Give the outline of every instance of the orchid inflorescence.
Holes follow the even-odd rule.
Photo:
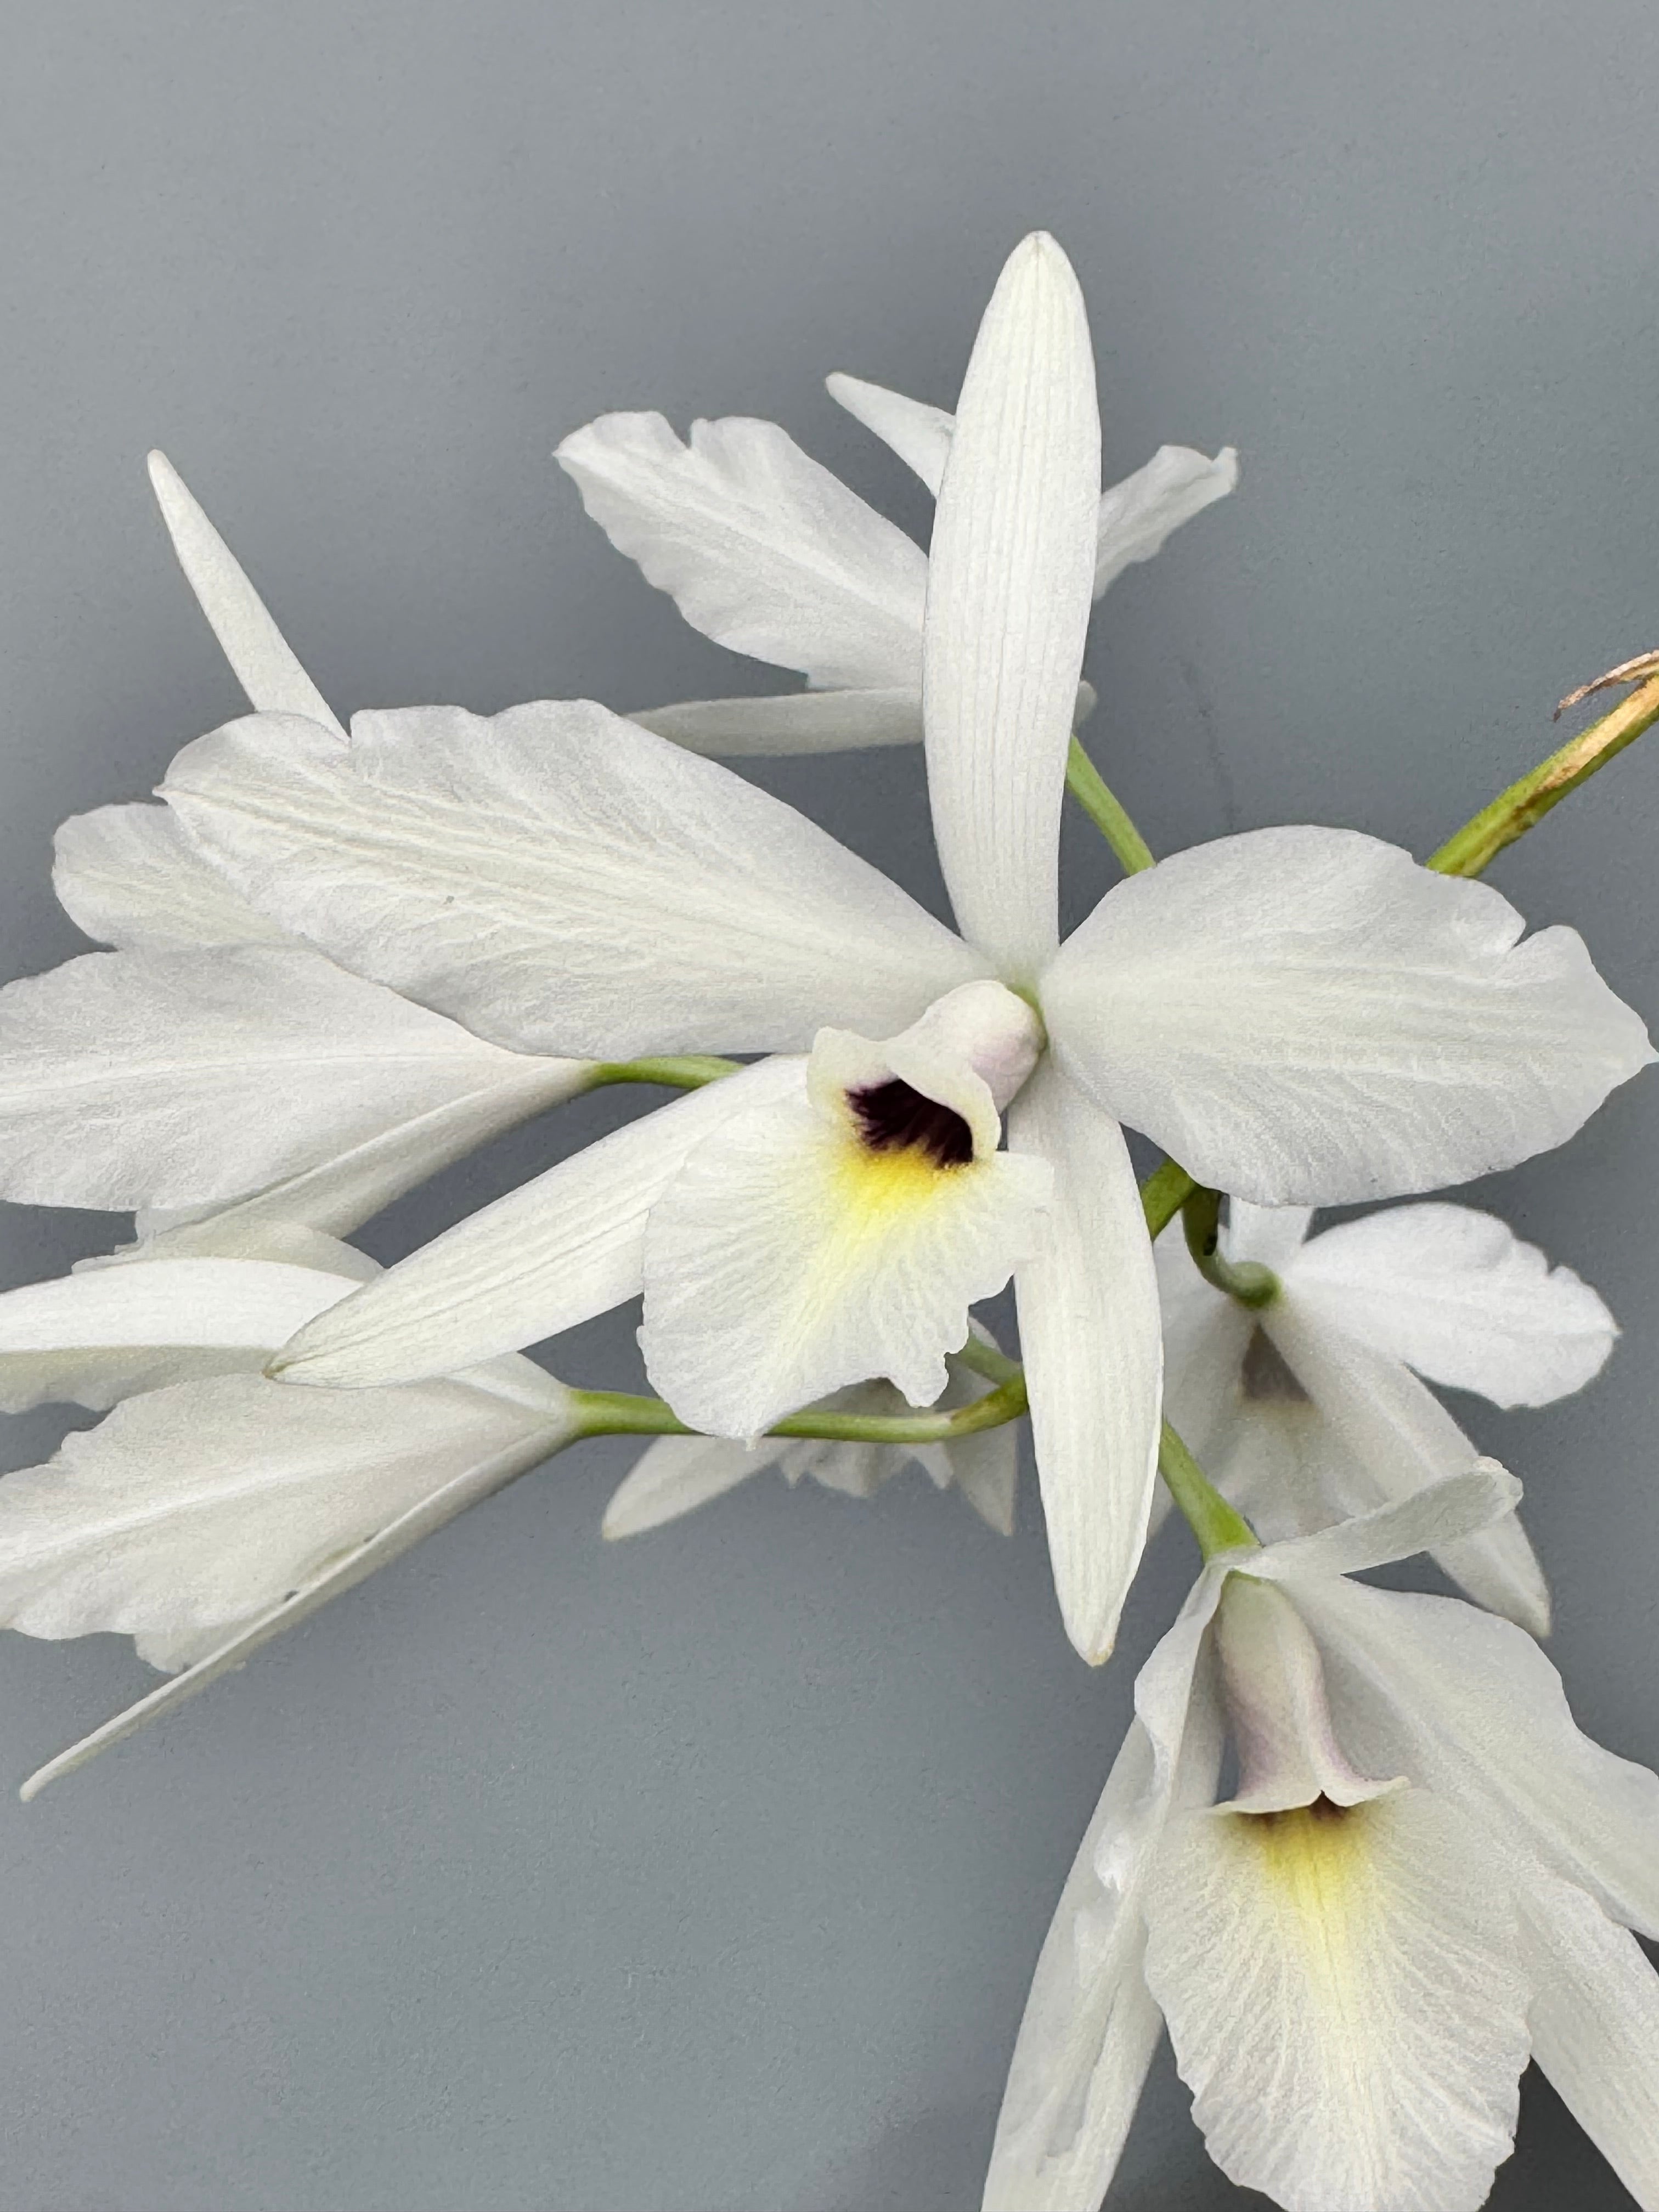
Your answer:
[[[1511,2144],[1520,2073],[1533,2055],[1643,2205],[1659,2208],[1659,1983],[1635,1938],[1659,1934],[1659,1779],[1583,1737],[1540,1648],[1550,1600],[1508,1473],[1478,1454],[1431,1386],[1538,1407],[1589,1382],[1617,1333],[1596,1291],[1483,1212],[1424,1200],[1311,1229],[1314,1209],[1418,1196],[1559,1146],[1655,1054],[1571,929],[1525,926],[1480,870],[1659,715],[1657,663],[1614,672],[1644,688],[1497,799],[1429,860],[1351,830],[1270,827],[1154,859],[1074,733],[1094,699],[1080,674],[1092,600],[1237,482],[1236,458],[1170,447],[1103,496],[1094,367],[1080,290],[1059,246],[1036,234],[1010,257],[981,325],[954,415],[845,376],[830,389],[936,496],[927,555],[766,422],[604,416],[558,449],[591,516],[709,638],[807,678],[807,689],[618,715],[589,702],[536,702],[487,719],[442,706],[335,717],[179,476],[155,455],[153,483],[182,566],[255,711],[184,747],[152,804],[104,806],[59,831],[56,890],[100,950],[0,991],[0,1195],[137,1214],[135,1240],[58,1279],[0,1296],[0,1406],[76,1403],[106,1418],[0,1487],[0,1621],[36,1637],[119,1631],[169,1679],[27,1784],[26,1795],[179,1703],[443,1522],[586,1436],[651,1437],[605,1517],[614,1538],[658,1526],[769,1468],[865,1496],[912,1458],[1000,1530],[1014,1525],[1018,1421],[1028,1415],[1061,1616],[1084,1659],[1104,1662],[1151,1527],[1173,1504],[1200,1541],[1200,1579],[1136,1684],[1136,1711],[1040,1958],[990,2160],[988,2208],[1091,2212],[1109,2183],[1157,2042],[1166,2027],[1213,2158],[1292,2212],[1453,2212],[1480,2203]],[[954,932],[806,818],[708,757],[844,750],[921,743]],[[601,1084],[680,1091],[382,1271],[343,1240],[399,1194],[505,1130]],[[641,1293],[647,1396],[567,1387],[524,1351]],[[1063,943],[1057,928],[1060,818],[1068,788],[1113,848],[1122,878]],[[1409,1594],[1354,1577],[1425,1553],[1466,1596]],[[1013,1281],[1020,1359],[972,1312]],[[1138,1184],[1125,1127],[1165,1156]]]

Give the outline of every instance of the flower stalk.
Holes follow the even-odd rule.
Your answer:
[[[1220,1249],[1219,1212],[1222,1194],[1213,1189],[1195,1187],[1182,1205],[1183,1228],[1189,1252],[1200,1273],[1216,1288],[1249,1309],[1257,1310],[1269,1304],[1279,1295],[1279,1283],[1273,1271],[1258,1261],[1231,1261]]]
[[[1159,1469],[1174,1501],[1192,1529],[1206,1562],[1223,1553],[1259,1547],[1259,1540],[1249,1523],[1212,1485],[1168,1420],[1162,1424],[1158,1459]]]
[[[1444,842],[1425,864],[1439,872],[1473,878],[1480,875],[1497,854],[1527,832],[1552,809],[1659,720],[1659,674],[1654,674],[1632,692],[1616,707],[1503,792]]]
[[[969,1405],[945,1413],[921,1411],[911,1416],[882,1416],[808,1411],[786,1417],[764,1431],[769,1436],[881,1444],[942,1443],[1004,1425],[1027,1411],[1027,1390],[1023,1370],[1010,1361],[1013,1371],[993,1390]],[[581,1437],[616,1434],[687,1436],[700,1433],[684,1425],[662,1400],[629,1393],[577,1390],[571,1394]]]
[[[1070,741],[1066,767],[1066,787],[1100,832],[1127,873],[1139,872],[1153,866],[1155,856],[1117,798],[1105,782],[1074,733]]]

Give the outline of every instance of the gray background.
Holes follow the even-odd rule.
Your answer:
[[[592,693],[622,708],[768,682],[690,633],[589,526],[547,455],[557,436],[606,406],[770,415],[915,529],[927,515],[899,467],[827,401],[819,379],[842,366],[948,404],[1000,258],[1035,223],[1060,235],[1091,299],[1111,474],[1167,440],[1242,448],[1244,488],[1112,591],[1091,644],[1096,749],[1157,846],[1298,817],[1364,825],[1424,852],[1552,742],[1548,707],[1569,684],[1659,639],[1652,99],[1659,25],[1650,5],[1148,0],[811,6],[608,0],[59,5],[9,12],[0,150],[0,665],[4,667],[0,887],[6,972],[33,972],[78,949],[48,890],[49,833],[65,813],[147,790],[175,747],[240,708],[150,512],[141,456],[162,444],[226,532],[337,707]],[[1171,1531],[1136,1589],[1118,1663],[1092,1676],[1060,1636],[1033,1495],[1008,1545],[915,1477],[867,1506],[767,1480],[675,1528],[613,1551],[595,1533],[626,1449],[579,1451],[445,1534],[161,1730],[0,1822],[0,2203],[14,2212],[950,2212],[972,2206],[1031,1960],[1125,1717],[1131,1676],[1191,1572],[1185,1537]],[[1586,1725],[1626,1752],[1656,1759],[1652,1354],[1659,1281],[1659,1087],[1650,1076],[1562,1155],[1494,1184],[1492,1202],[1606,1291],[1627,1334],[1603,1384],[1551,1413],[1468,1418],[1522,1474],[1562,1617],[1555,1649]],[[1653,860],[1659,754],[1637,752],[1500,864],[1494,878],[1534,921],[1580,923],[1617,988],[1659,1014]],[[0,1645],[0,1775],[21,1776],[151,1680],[122,1644]],[[918,759],[882,757],[757,772],[936,900]],[[612,1121],[608,1097],[520,1133],[398,1209],[364,1239],[386,1257]],[[1146,2212],[1243,2201],[1208,2166],[1163,2061],[1112,2201]],[[1602,2208],[1627,2200],[1544,2088],[1529,2085],[1521,2145],[1493,2203]],[[117,1224],[12,1210],[0,1253],[19,1281],[109,1243]],[[574,1379],[629,1379],[631,1313],[559,1347]],[[1068,894],[1079,915],[1110,878],[1103,854],[1074,826]],[[10,1464],[46,1455],[46,1417],[13,1425]]]

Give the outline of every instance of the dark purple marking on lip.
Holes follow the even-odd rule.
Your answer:
[[[954,1110],[925,1096],[901,1079],[895,1079],[848,1093],[862,1140],[871,1150],[885,1152],[910,1148],[921,1150],[939,1168],[954,1168],[970,1163],[974,1156],[972,1134],[967,1121]]]

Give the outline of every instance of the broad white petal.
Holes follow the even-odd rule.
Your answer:
[[[937,498],[951,449],[954,417],[945,410],[839,371],[826,377],[826,386],[833,398],[891,449]]]
[[[765,1063],[705,1087],[621,1128],[447,1231],[369,1285],[331,1322],[286,1347],[280,1370],[294,1381],[356,1387],[451,1373],[568,1328],[638,1294],[642,1285],[646,1217],[694,1147],[723,1121],[759,1102],[801,1093],[805,1064],[783,1059]]]
[[[1114,887],[1064,947],[1042,984],[1042,1006],[1057,1054],[1111,1113],[1151,1137],[1200,1180],[1262,1205],[1331,1204],[1406,1193],[1472,1178],[1565,1142],[1613,1089],[1654,1058],[1640,1019],[1603,984],[1575,931],[1552,927],[1519,943],[1522,920],[1495,890],[1419,867],[1406,852],[1354,831],[1291,826],[1246,833],[1179,854]]]
[[[1221,1577],[1204,1576],[1136,1681],[1136,1714],[1067,1879],[1039,1959],[1018,2038],[993,2151],[982,2212],[1095,2212],[1117,2164],[1158,2034],[1159,2017],[1143,1982],[1142,1895],[1170,1809],[1210,1802],[1221,1762],[1223,1732],[1203,1639],[1221,1588]]]
[[[414,1502],[294,1586],[240,1627],[190,1661],[185,1670],[32,1774],[19,1793],[26,1802],[52,1782],[180,1706],[227,1673],[240,1668],[256,1652],[468,1509],[526,1474],[578,1434],[561,1405],[560,1387],[526,1362],[514,1362],[536,1379],[520,1394],[521,1405],[539,1407],[539,1418],[512,1432],[495,1413],[507,1440],[488,1458],[476,1455],[484,1437],[469,1407],[462,1419],[465,1448],[451,1454],[455,1401],[466,1385],[436,1386],[449,1401],[441,1418],[433,1418],[434,1389],[361,1399],[356,1419],[370,1416],[374,1406],[400,1401],[400,1412],[378,1427],[371,1441],[380,1455],[372,1462],[377,1486],[394,1465],[420,1469]],[[283,1431],[301,1465],[307,1463],[302,1425]],[[424,1447],[426,1457],[404,1459],[410,1448],[403,1412],[421,1431],[413,1450]],[[331,1454],[319,1419],[317,1465],[326,1465]],[[362,1481],[366,1462],[355,1448],[350,1459]],[[157,1394],[135,1405],[153,1409],[156,1398],[176,1394]],[[342,1499],[331,1491],[330,1505],[337,1515]],[[178,1648],[180,1658],[191,1648],[187,1640]],[[252,1385],[258,1378],[230,1378]],[[159,1650],[147,1654],[161,1664]]]
[[[917,685],[927,559],[919,548],[769,422],[739,416],[695,422],[684,446],[662,416],[652,412],[607,414],[565,439],[555,456],[577,484],[586,511],[656,586],[670,594],[690,624],[729,649],[805,673],[816,687]]]
[[[1349,1334],[1406,1363],[1432,1382],[1479,1392],[1502,1407],[1544,1405],[1581,1388],[1606,1364],[1618,1327],[1599,1295],[1567,1267],[1556,1266],[1494,1216],[1455,1204],[1425,1203],[1399,1207],[1337,1225],[1314,1239],[1295,1261],[1294,1281],[1297,1299],[1313,1301]]]
[[[306,716],[343,740],[346,733],[287,643],[234,556],[163,453],[154,452],[148,457],[150,479],[181,568],[239,682],[255,709]]]
[[[1067,750],[1091,604],[1099,477],[1099,433],[1092,356],[1082,296],[1069,264],[1052,238],[1036,233],[1010,256],[981,325],[962,392],[932,540],[924,642],[924,707],[929,787],[940,861],[961,931],[994,960],[1006,981],[1034,981],[1057,944],[1058,842]]]
[[[913,1146],[872,1151],[846,1120],[802,1097],[768,1103],[731,1121],[701,1144],[652,1212],[647,1232],[642,1348],[653,1384],[690,1426],[729,1437],[751,1438],[782,1415],[856,1379],[884,1375],[915,1404],[931,1404],[946,1388],[945,1355],[966,1341],[970,1304],[999,1291],[1033,1244],[1052,1177],[1042,1161],[997,1151],[945,1167]]]
[[[923,734],[920,684],[908,688],[844,690],[686,702],[632,714],[631,720],[693,752],[738,757],[863,750],[921,742]]]
[[[1012,1535],[1015,1528],[1018,1478],[1018,1425],[1011,1423],[959,1438],[942,1448],[950,1476],[977,1515],[1000,1534]],[[985,1395],[992,1386],[983,1382],[974,1396]]]
[[[805,1047],[823,1023],[896,1031],[983,963],[894,884],[790,808],[729,772],[588,702],[541,702],[485,720],[449,708],[356,716],[348,752],[285,718],[250,718],[198,741],[174,759],[164,791],[190,833],[255,902],[342,961],[515,1048],[619,1059],[646,1052],[770,1050]]]
[[[179,1257],[145,1264],[101,1267],[0,1294],[0,1410],[15,1413],[44,1402],[71,1402],[102,1410],[126,1395],[192,1377],[257,1368],[296,1328],[356,1288],[355,1279],[300,1265],[235,1258]]]
[[[140,1655],[168,1669],[187,1664],[328,1563],[465,1471],[507,1453],[544,1455],[562,1437],[549,1414],[453,1382],[374,1395],[289,1393],[258,1376],[229,1376],[151,1392],[121,1404],[95,1429],[70,1436],[50,1465],[8,1476],[0,1487],[0,1620],[30,1635],[58,1638],[106,1630],[137,1637]]]
[[[191,1206],[227,1200],[334,1163],[364,1144],[378,1146],[377,1174],[388,1194],[588,1085],[588,1065],[514,1054],[298,945],[244,945],[184,951],[93,953],[0,990],[0,1194],[27,1202],[113,1208]]]
[[[1097,599],[1127,566],[1154,557],[1173,531],[1235,489],[1238,479],[1237,453],[1232,447],[1224,448],[1212,459],[1186,447],[1164,446],[1143,467],[1105,492],[1100,499],[1094,592]]]
[[[1650,1935],[1659,1935],[1659,1777],[1605,1750],[1579,1732],[1569,1711],[1559,1674],[1533,1639],[1510,1623],[1460,1601],[1379,1589],[1349,1581],[1298,1578],[1295,1598],[1319,1638],[1344,1742],[1368,1766],[1382,1763],[1466,1805],[1474,1823],[1496,1838],[1512,1837],[1564,1877],[1590,1890],[1614,1917]]]
[[[1055,1193],[1039,1250],[1017,1272],[1016,1290],[1037,1470],[1059,1600],[1072,1641],[1092,1664],[1109,1656],[1125,1595],[1144,1547],[1158,1450],[1162,1356],[1157,1284],[1137,1187],[1121,1133],[1046,1059],[1009,1110],[1010,1144],[1053,1164]]]
[[[1400,1361],[1377,1352],[1330,1324],[1319,1304],[1288,1287],[1261,1314],[1262,1327],[1300,1383],[1370,1479],[1378,1499],[1394,1502],[1472,1467],[1479,1457],[1475,1447],[1429,1389]],[[1551,1600],[1541,1569],[1518,1519],[1511,1515],[1467,1539],[1433,1547],[1435,1559],[1471,1596],[1540,1636],[1548,1633]]]
[[[780,1448],[776,1441],[752,1448],[724,1438],[668,1436],[657,1438],[644,1452],[611,1497],[604,1516],[601,1533],[610,1540],[642,1533],[678,1518],[729,1491],[775,1462]]]
[[[53,888],[61,905],[82,930],[96,941],[125,949],[163,950],[283,940],[287,934],[278,924],[257,911],[196,851],[167,808],[146,803],[107,805],[65,820],[54,835]]]
[[[1166,1832],[1146,1888],[1146,1983],[1161,2008],[1211,2155],[1235,2183],[1262,2191],[1291,2212],[1474,2212],[1511,2147],[1520,2075],[1528,2058],[1527,1985],[1517,1966],[1514,1904],[1476,1837],[1445,1803],[1413,1789],[1343,1808],[1322,1805],[1263,1815],[1205,1810],[1175,1821]]]
[[[1571,1885],[1549,1881],[1522,1894],[1522,1909],[1535,1989],[1531,2016],[1534,2056],[1565,2102],[1641,2207],[1659,2206],[1659,1976],[1632,1936],[1607,1919],[1595,1901]]]

